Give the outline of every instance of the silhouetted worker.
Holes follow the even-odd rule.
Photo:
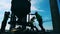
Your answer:
[[[5,12],[3,21],[2,22],[1,28],[1,32],[5,32],[5,28],[7,23],[7,21],[9,17],[10,12]]]
[[[15,29],[16,23],[16,15],[15,17],[14,13],[11,14],[11,19],[9,23],[11,26],[10,25],[10,29],[11,31],[14,27]]]
[[[34,32],[34,28],[36,28],[37,32],[38,30],[35,25],[34,27],[34,24],[32,24],[36,21],[33,21],[37,18],[36,17],[32,17],[30,22],[29,23],[31,27],[31,31],[32,29]]]
[[[32,31],[33,29],[34,31],[34,25],[33,24],[35,17],[32,17],[30,23]]]
[[[11,9],[12,13],[14,13],[18,18],[18,23],[23,25],[23,29],[27,28],[25,27],[26,23],[25,25],[26,22],[27,14],[31,13],[30,12],[30,8],[31,4],[30,1],[26,0],[12,0],[11,5]],[[24,17],[25,22],[22,22],[22,20]]]
[[[35,13],[38,23],[39,21],[39,26],[40,26],[43,32],[45,32],[45,29],[43,27],[42,18],[37,12]]]

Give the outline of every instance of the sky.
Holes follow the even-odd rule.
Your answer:
[[[31,12],[33,15],[36,11],[42,16],[43,22],[43,27],[47,30],[53,30],[52,22],[51,18],[52,20],[51,16],[50,7],[49,0],[31,0]],[[5,10],[6,11],[10,11],[11,12],[10,10],[11,6],[11,0],[0,0],[0,27],[1,29],[1,25],[4,15]],[[9,29],[10,26],[7,22],[6,29]],[[60,5],[59,1],[56,2],[58,2],[58,6],[60,7],[59,5]],[[38,23],[37,22],[37,24],[38,24]],[[60,8],[59,8],[59,9],[60,9]]]
[[[57,0],[58,4],[59,12],[60,15],[60,0]]]

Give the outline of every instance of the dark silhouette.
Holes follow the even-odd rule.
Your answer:
[[[12,0],[11,4],[12,2],[11,7],[12,14],[13,12],[18,18],[22,18],[28,14],[30,13],[30,8],[31,4],[30,1],[26,0]]]
[[[32,19],[31,17],[30,26],[31,24],[31,29],[34,30],[34,26],[33,23],[35,19],[35,17],[33,17]]]
[[[9,23],[11,25],[10,29],[11,31],[14,27],[15,29],[16,23],[16,15],[15,17],[14,13],[11,14],[11,19]]]
[[[5,26],[6,28],[7,21],[9,17],[10,12],[5,12],[3,22],[2,20],[1,32],[5,32]]]
[[[35,13],[38,23],[39,21],[39,26],[40,26],[43,32],[45,32],[45,29],[43,27],[42,18],[37,12]]]
[[[12,0],[11,5],[11,11],[14,15],[18,17],[18,21],[17,21],[20,26],[21,23],[24,30],[26,27],[26,21],[27,13],[28,15],[30,13],[30,9],[31,5],[30,1],[26,0]]]
[[[36,28],[37,27],[33,25],[33,23],[36,18],[37,17],[32,17],[30,21],[29,20],[30,27],[31,25],[31,29],[33,32],[35,27],[38,32],[38,29]]]
[[[50,0],[50,6],[52,19],[53,29],[54,32],[60,32],[60,20],[59,13],[59,9],[57,0]],[[59,1],[60,0],[58,0],[58,1]]]

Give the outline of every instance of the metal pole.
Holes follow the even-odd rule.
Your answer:
[[[53,26],[53,31],[56,32],[60,32],[60,22],[59,19],[60,21],[59,16],[59,12],[57,2],[57,0],[50,0],[50,5],[52,18]]]

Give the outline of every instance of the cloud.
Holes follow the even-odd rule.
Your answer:
[[[36,6],[36,5],[44,1],[42,0],[31,0],[31,11],[37,11],[44,12],[44,10],[37,9],[39,8],[37,7]]]
[[[33,0],[31,2],[32,6],[34,4],[36,4],[36,2],[37,1]]]
[[[11,5],[9,1],[8,3],[7,0],[1,0],[0,3],[0,10],[3,10],[1,9],[5,10],[9,10]]]
[[[31,11],[37,11],[44,12],[44,10],[37,9],[35,6],[31,6]]]
[[[43,0],[31,0],[31,4],[33,5],[39,2],[41,3]]]

